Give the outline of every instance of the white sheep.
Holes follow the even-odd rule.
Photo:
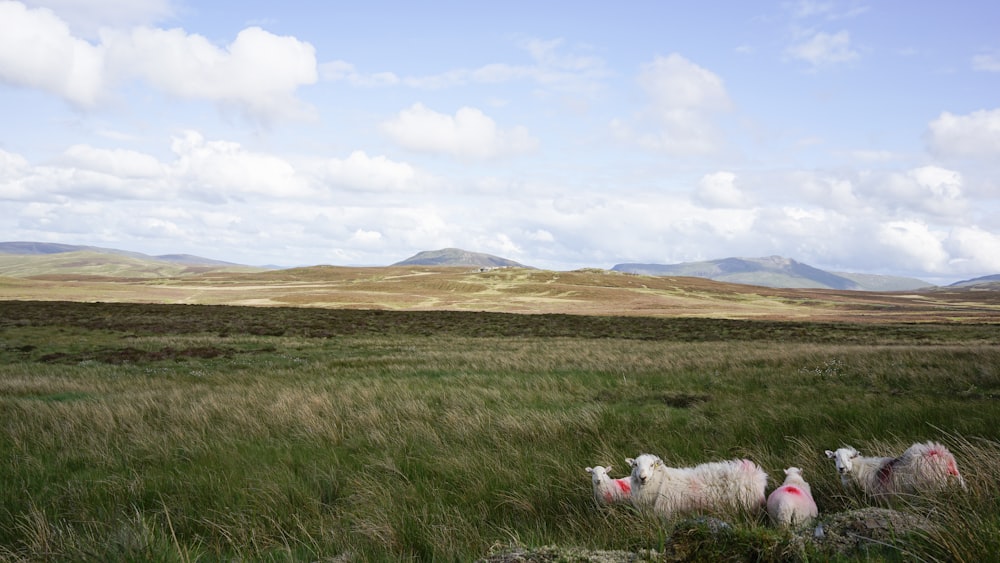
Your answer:
[[[668,518],[676,514],[688,512],[745,509],[749,511],[759,510],[764,504],[767,475],[755,462],[744,459],[705,463],[693,467],[681,468],[667,467],[658,456],[650,454],[643,454],[634,459],[627,459],[632,468],[632,502],[638,509],[650,508],[659,515]]]
[[[847,487],[852,479],[868,494],[874,496],[933,491],[942,489],[956,482],[965,490],[966,485],[959,471],[955,458],[945,446],[935,442],[913,443],[900,457],[862,457],[857,450],[850,446],[844,446],[834,451],[826,450],[826,455],[835,461],[836,468],[841,477],[842,485]]]
[[[609,476],[609,472],[613,469],[611,466],[605,467],[599,465],[594,467],[587,467],[586,471],[592,475],[593,492],[595,500],[601,504],[610,504],[627,500],[630,498],[632,490],[631,477],[613,479]]]
[[[787,526],[805,524],[818,515],[818,508],[811,494],[811,486],[802,478],[802,469],[795,467],[790,467],[784,470],[786,477],[782,485],[770,493],[767,499],[767,511],[772,520],[776,525]]]

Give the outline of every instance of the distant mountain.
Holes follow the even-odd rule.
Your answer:
[[[52,243],[21,241],[16,241],[12,242],[0,242],[0,253],[20,255],[36,255],[53,254],[86,250],[100,250],[111,251],[111,249],[101,249],[94,247]],[[117,253],[124,253],[124,251],[114,251]]]
[[[681,263],[672,265],[627,263],[615,265],[612,270],[631,273],[660,276],[686,276],[706,278],[718,281],[777,288],[803,288],[882,291],[908,290],[932,287],[929,283],[916,279],[903,277],[829,272],[781,256],[771,256],[760,258],[729,258],[706,261]]]
[[[853,281],[858,284],[860,290],[871,291],[903,291],[925,289],[936,287],[935,285],[916,278],[886,275],[853,273],[841,272],[834,272],[835,274]]]
[[[951,284],[947,287],[966,287],[983,288],[1000,289],[1000,274],[993,274],[995,275],[990,275],[957,282]]]
[[[186,254],[169,254],[167,255],[156,255],[151,258],[177,264],[192,265],[237,266],[238,264],[206,258],[198,256]]]
[[[142,278],[180,276],[216,271],[250,272],[265,270],[269,268],[247,266],[185,254],[153,256],[135,252],[107,248],[51,243],[17,241],[13,242],[0,242],[0,275],[14,277],[26,277],[64,275],[77,275]]]
[[[38,242],[16,241],[14,242],[0,242],[0,254],[27,255],[45,255],[84,251],[97,253],[118,255],[150,260],[156,260],[178,264],[199,265],[241,266],[238,264],[185,254],[173,254],[153,256],[131,251],[91,246]]]
[[[532,268],[514,261],[484,253],[472,252],[455,248],[447,248],[439,250],[420,252],[405,260],[392,264],[394,266],[455,266],[478,267],[509,267]]]

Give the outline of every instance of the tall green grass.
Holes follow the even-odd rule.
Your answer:
[[[894,508],[925,514],[940,527],[905,539],[905,553],[929,561],[981,561],[1000,551],[1000,351],[995,342],[956,339],[947,325],[923,330],[932,342],[895,333],[869,344],[766,336],[724,341],[555,336],[466,336],[427,325],[389,336],[363,334],[311,338],[289,316],[280,335],[215,327],[219,319],[193,316],[171,330],[123,330],[40,320],[2,325],[0,332],[0,549],[1,560],[313,561],[322,559],[471,561],[502,545],[561,545],[592,549],[655,550],[680,556],[769,560],[824,558],[823,552],[801,547],[760,517],[739,519],[726,539],[619,506],[599,510],[592,501],[586,465],[611,465],[623,475],[626,458],[651,451],[675,466],[746,455],[766,468],[775,487],[787,465],[802,467],[823,515],[869,505],[871,501],[842,487],[823,451],[848,443],[870,455],[900,451],[915,440],[937,439],[948,445],[958,458],[970,492],[895,501]],[[879,553],[887,559],[904,558],[898,545]]]

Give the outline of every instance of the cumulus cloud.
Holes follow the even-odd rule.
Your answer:
[[[381,232],[375,231],[365,230],[360,228],[355,231],[351,237],[352,241],[360,244],[369,245],[379,242],[382,238]]]
[[[927,136],[929,148],[934,154],[945,157],[995,159],[1000,158],[1000,109],[976,111],[965,115],[958,115],[948,112],[944,112],[929,124]]]
[[[323,182],[341,188],[371,191],[397,191],[412,190],[418,187],[415,182],[418,175],[414,167],[406,163],[394,162],[383,156],[370,157],[363,151],[354,151],[345,159],[330,159],[324,165]]]
[[[699,182],[695,195],[696,199],[702,203],[712,207],[744,207],[750,204],[750,199],[737,185],[737,178],[734,173],[722,171],[705,175]]]
[[[470,107],[462,107],[453,116],[436,112],[418,102],[382,124],[382,130],[394,141],[404,147],[415,151],[445,154],[461,158],[478,159],[487,159],[507,155],[528,152],[538,147],[538,142],[522,125],[506,130],[499,129],[494,120],[478,109]]]
[[[974,226],[972,227],[959,227],[952,230],[946,242],[946,246],[953,257],[952,262],[957,269],[975,272],[980,271],[989,271],[1000,272],[1000,235]]]
[[[58,160],[62,165],[74,167],[103,173],[124,179],[133,178],[154,178],[163,176],[165,168],[156,158],[151,155],[126,149],[104,149],[78,144],[68,148]]]
[[[94,107],[103,97],[105,88],[104,48],[73,36],[68,26],[49,9],[29,9],[19,2],[3,1],[0,5],[0,80],[17,86],[41,90],[60,96],[72,104],[84,108]]]
[[[296,98],[294,94],[299,87],[315,83],[317,79],[315,51],[311,45],[289,36],[277,36],[255,26],[242,30],[232,43],[221,49],[204,37],[177,29],[165,30],[142,27],[133,29],[130,34],[109,34],[104,38],[109,46],[109,61],[116,70],[129,76],[142,77],[147,83],[168,94],[180,98],[210,100],[235,105],[250,115],[266,119],[283,118],[304,118],[312,115],[312,108]]]
[[[32,165],[23,156],[0,149],[0,200],[17,201],[92,201],[113,199],[119,201],[160,201],[182,198],[209,204],[283,200],[309,200],[322,203],[351,192],[374,193],[401,192],[435,187],[437,180],[407,163],[393,161],[383,156],[370,156],[363,151],[355,151],[345,158],[289,160],[272,154],[250,150],[237,142],[206,139],[199,131],[187,130],[171,138],[170,147],[174,157],[164,162],[149,154],[125,149],[106,149],[83,144],[72,145],[60,155],[40,165]]]
[[[719,76],[675,53],[664,57],[660,56],[642,66],[637,81],[649,100],[647,106],[639,121],[648,122],[656,126],[654,131],[633,133],[628,125],[620,121],[613,122],[612,126],[619,135],[636,138],[640,144],[650,149],[680,155],[703,154],[714,152],[720,148],[722,142],[714,118],[718,113],[731,109],[731,102],[722,80]]]
[[[902,266],[929,273],[950,274],[1000,270],[1000,255],[995,250],[1000,247],[1000,236],[975,226],[947,228],[936,228],[924,222],[913,220],[901,220],[883,223],[878,232],[877,240],[890,252],[894,252],[892,261]]]
[[[810,34],[808,38],[789,47],[786,52],[790,57],[808,62],[813,68],[831,64],[847,62],[858,58],[859,53],[851,47],[850,32],[843,30],[836,33],[816,32]]]
[[[967,204],[963,194],[963,178],[959,172],[936,166],[926,166],[903,171],[893,171],[866,175],[862,185],[862,192],[868,204],[897,213],[917,214],[936,217],[958,216],[967,210]]]
[[[187,131],[172,140],[171,149],[178,158],[170,164],[170,173],[176,183],[191,196],[208,201],[224,201],[230,199],[241,199],[249,195],[272,197],[300,197],[313,193],[308,183],[288,161],[275,156],[246,150],[238,143],[227,141],[209,141],[196,131]]]
[[[0,5],[0,80],[22,87],[37,89],[57,95],[79,108],[91,109],[110,98],[115,85],[137,79],[168,95],[180,98],[212,101],[237,108],[253,119],[265,122],[289,118],[299,119],[312,117],[314,109],[294,96],[298,88],[317,82],[317,68],[314,49],[310,44],[288,36],[277,36],[257,27],[244,28],[231,43],[223,47],[217,46],[204,37],[177,29],[168,30],[137,26],[128,31],[108,28],[100,31],[100,42],[92,43],[73,34],[67,23],[47,8],[29,9],[19,2],[3,1]]]
[[[24,178],[28,174],[29,164],[23,156],[0,149],[0,200],[18,200],[30,198],[33,194],[29,188],[25,185]]]

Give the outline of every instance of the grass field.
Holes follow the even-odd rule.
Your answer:
[[[13,300],[272,306],[400,311],[480,311],[549,314],[572,313],[577,315],[659,317],[698,317],[740,319],[875,322],[1000,322],[1000,292],[949,288],[903,293],[770,288],[717,282],[698,278],[642,276],[592,269],[562,272],[513,268],[482,272],[466,267],[385,267],[357,268],[320,266],[254,273],[212,272],[179,276],[155,276],[153,271],[142,277],[77,274],[37,274],[27,277],[0,277],[0,299]]]
[[[319,561],[472,561],[515,546],[617,550],[659,560],[818,560],[837,559],[986,561],[1000,552],[1000,333],[995,323],[901,322],[860,323],[493,313],[4,301],[0,311],[0,560]],[[804,468],[825,523],[873,503],[856,492],[844,490],[823,450],[849,443],[868,455],[888,454],[929,438],[941,441],[954,451],[970,489],[878,505],[926,519],[927,526],[846,550],[774,529],[760,516],[743,515],[721,533],[689,520],[665,521],[624,506],[597,508],[584,466],[613,465],[622,476],[625,458],[650,451],[676,466],[746,455],[771,474],[770,491],[789,464]]]

